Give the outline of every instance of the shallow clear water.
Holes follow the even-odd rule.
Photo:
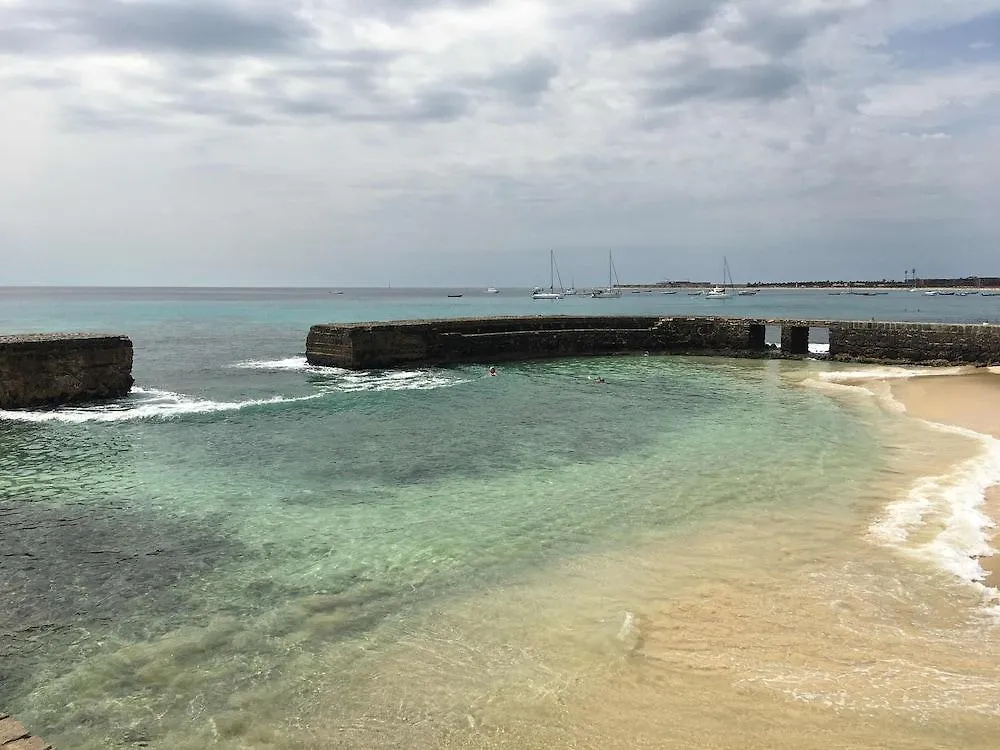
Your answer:
[[[117,405],[0,415],[0,541],[3,545],[0,705],[61,746],[268,747],[550,746],[571,737],[582,746],[682,746],[693,737],[713,737],[719,746],[782,747],[765,727],[786,725],[787,747],[809,727],[838,726],[861,746],[875,746],[879,726],[893,726],[906,741],[933,743],[942,721],[957,725],[967,747],[996,734],[996,711],[988,710],[996,649],[976,593],[935,565],[915,562],[872,540],[870,530],[919,471],[948,466],[974,452],[965,437],[927,435],[867,398],[807,386],[831,369],[825,364],[623,356],[508,365],[493,379],[479,366],[362,374],[306,366],[301,351],[308,323],[334,319],[329,298],[311,292],[21,293],[8,319],[26,329],[103,328],[135,337],[137,391]],[[350,304],[351,319],[448,314],[435,294],[373,295]],[[728,702],[762,724],[741,737],[707,705]],[[933,671],[949,674],[961,690],[934,688]],[[972,638],[983,661],[961,661]],[[664,725],[656,716],[676,710],[684,720]]]

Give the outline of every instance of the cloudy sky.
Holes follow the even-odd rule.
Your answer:
[[[605,278],[610,247],[622,281],[719,277],[724,254],[737,279],[898,278],[915,266],[921,276],[1000,274],[1000,0],[0,0],[0,283],[206,284],[275,283],[433,285],[527,285],[548,279],[548,249],[555,249],[563,272],[583,287]]]

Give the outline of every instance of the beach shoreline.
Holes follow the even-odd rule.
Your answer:
[[[937,375],[897,380],[889,384],[893,398],[903,406],[909,416],[931,422],[958,427],[1000,440],[1000,409],[992,405],[1000,403],[1000,377],[986,370],[971,370],[962,374]],[[1000,482],[987,488],[981,509],[983,514],[993,521],[994,527],[986,531],[990,546],[996,550],[1000,544]],[[977,561],[986,574],[982,582],[991,588],[1000,589],[1000,551],[990,555],[977,556]]]

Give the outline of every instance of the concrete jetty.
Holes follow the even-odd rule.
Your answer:
[[[52,746],[41,739],[30,734],[21,723],[4,713],[0,711],[0,750],[52,750]]]
[[[29,334],[0,336],[0,409],[51,406],[120,397],[128,394],[132,384],[133,345],[128,337],[117,335],[87,334]]]
[[[734,318],[686,316],[532,316],[376,322],[316,325],[310,329],[306,344],[307,361],[314,365],[361,369],[390,368],[411,365],[439,365],[614,354],[634,352],[716,355],[747,357],[808,357],[811,332],[825,328],[829,341],[829,359],[876,363],[936,365],[1000,363],[1000,325]],[[768,326],[781,327],[781,350],[769,349],[764,340]]]

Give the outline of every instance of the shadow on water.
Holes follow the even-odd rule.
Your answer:
[[[15,693],[23,692],[24,685],[42,677],[34,672],[53,661],[51,653],[60,650],[71,657],[82,657],[98,646],[95,634],[112,626],[120,633],[136,636],[148,635],[146,622],[155,621],[162,626],[164,613],[173,613],[174,620],[183,622],[185,607],[177,586],[241,552],[239,543],[225,536],[217,523],[203,518],[195,525],[154,517],[149,513],[106,507],[52,507],[42,503],[0,500],[0,549],[4,574],[0,580],[0,647],[0,706],[6,705]]]

